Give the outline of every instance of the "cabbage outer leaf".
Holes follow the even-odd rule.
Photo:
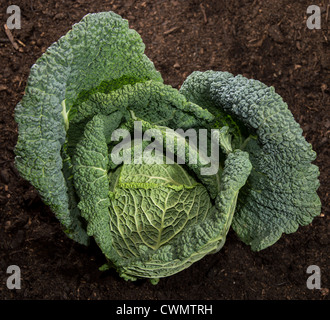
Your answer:
[[[87,15],[64,36],[48,48],[32,67],[23,99],[17,106],[15,112],[15,119],[18,124],[19,136],[15,152],[16,156],[15,163],[21,175],[30,182],[38,191],[45,203],[49,205],[64,226],[68,236],[81,243],[88,244],[88,239],[83,221],[79,218],[80,214],[72,182],[72,167],[70,154],[64,144],[66,140],[66,132],[70,127],[70,117],[74,114],[75,106],[88,98],[90,94],[100,91],[116,89],[127,83],[133,83],[151,80],[163,82],[159,72],[155,70],[153,63],[144,55],[145,47],[140,36],[136,31],[129,29],[128,22],[111,11]]]
[[[217,120],[228,125],[236,136],[234,147],[243,149],[248,152],[253,168],[247,183],[242,189],[239,196],[232,227],[243,241],[251,246],[253,250],[261,250],[275,243],[280,237],[282,233],[291,233],[296,231],[299,225],[308,225],[314,217],[320,214],[321,206],[320,200],[316,192],[319,186],[319,172],[318,167],[310,163],[315,159],[316,155],[311,146],[302,135],[302,130],[299,125],[294,119],[287,105],[275,91],[273,87],[268,87],[259,81],[246,78],[240,75],[235,77],[227,72],[206,71],[192,73],[183,84],[180,91],[189,100],[209,110]],[[231,123],[227,115],[231,116]]]

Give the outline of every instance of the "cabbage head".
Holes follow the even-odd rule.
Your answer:
[[[299,225],[308,225],[320,212],[320,201],[316,192],[319,185],[317,167],[311,163],[316,155],[310,144],[305,141],[301,129],[294,119],[286,104],[274,89],[258,81],[220,71],[193,72],[178,90],[164,84],[161,75],[144,53],[145,47],[138,33],[128,28],[128,22],[111,11],[87,15],[43,54],[32,67],[24,96],[16,107],[15,116],[19,130],[15,162],[20,174],[34,186],[61,223],[64,231],[71,239],[85,245],[93,238],[105,256],[106,263],[102,270],[113,266],[124,279],[148,278],[153,280],[172,275],[185,269],[208,254],[216,253],[224,245],[227,233],[231,226],[241,240],[255,250],[264,249],[273,244],[285,233],[295,232]],[[210,170],[210,164],[215,164],[217,170]]]

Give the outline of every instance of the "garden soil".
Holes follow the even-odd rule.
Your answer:
[[[329,300],[329,166],[330,100],[329,1],[253,0],[209,0],[205,1],[189,0],[127,0],[123,1],[89,0],[21,0],[11,1],[1,0],[0,9],[0,233],[0,299],[97,299],[158,300],[162,299],[267,300]],[[146,46],[146,53],[161,73],[166,83],[178,89],[189,74],[196,70],[222,70],[256,79],[274,87],[287,103],[296,120],[302,127],[304,136],[318,154],[315,164],[320,167],[320,187],[318,191],[322,201],[322,214],[293,234],[283,235],[275,245],[259,252],[253,252],[230,229],[225,245],[220,252],[208,256],[176,275],[162,279],[156,287],[146,280],[126,282],[112,270],[101,272],[98,268],[106,261],[94,242],[88,247],[77,244],[66,237],[54,215],[42,201],[34,188],[20,177],[14,165],[14,149],[17,139],[17,126],[14,120],[14,108],[23,95],[30,68],[48,47],[62,36],[87,13],[112,10],[129,21],[130,27],[139,32]],[[21,29],[11,30],[15,44],[11,42],[3,26],[8,18],[7,7],[14,3],[21,8]],[[311,3],[321,7],[321,29],[307,29],[307,8]],[[6,283],[9,275],[6,271],[9,265],[18,265],[21,271],[21,289],[8,290]],[[308,278],[307,268],[311,265],[319,266],[321,273],[321,289],[310,289],[305,285]]]

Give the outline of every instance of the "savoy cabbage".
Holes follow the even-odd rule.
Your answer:
[[[161,76],[152,63],[144,54],[144,45],[138,33],[128,28],[128,22],[112,12],[103,12],[86,16],[42,55],[32,67],[24,96],[17,106],[15,115],[19,130],[15,161],[20,174],[38,190],[43,200],[54,212],[70,238],[86,246],[92,236],[108,260],[106,267],[115,267],[122,277],[133,280],[139,278],[157,279],[177,273],[208,254],[217,252],[224,244],[230,225],[241,240],[257,251],[276,243],[282,233],[294,233],[300,225],[308,225],[320,212],[320,201],[316,192],[319,185],[317,167],[311,163],[316,155],[302,135],[302,131],[283,100],[273,89],[258,81],[220,71],[193,72],[178,90],[164,84]],[[200,174],[207,166],[199,149],[194,149],[197,161],[189,163],[187,141],[180,150],[178,141],[173,149],[175,158],[187,158],[185,162],[139,163],[116,163],[111,156],[121,142],[112,138],[117,129],[134,134],[136,121],[144,133],[153,128],[160,134],[164,150],[171,145],[168,133],[178,129],[187,130],[191,129],[207,131],[209,141],[211,129],[219,129],[217,172],[207,175]],[[137,147],[131,144],[125,150],[130,155],[134,155]],[[139,147],[145,151],[149,147],[144,144]]]

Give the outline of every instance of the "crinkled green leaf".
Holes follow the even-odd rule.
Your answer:
[[[249,153],[253,168],[246,185],[240,193],[236,212],[234,216],[233,227],[241,239],[255,250],[260,250],[271,245],[279,239],[282,233],[291,233],[296,231],[299,225],[309,224],[320,212],[320,201],[316,191],[319,186],[318,176],[319,172],[318,168],[310,163],[315,159],[316,155],[311,146],[302,135],[302,130],[299,125],[294,119],[287,105],[273,88],[255,80],[249,80],[240,75],[235,77],[227,72],[195,72],[187,78],[181,89],[181,93],[193,102],[205,107],[217,117],[227,113],[241,126],[239,131],[246,133],[239,146]]]
[[[109,198],[109,184],[107,168],[108,166],[108,149],[104,132],[105,118],[107,116],[97,115],[86,125],[85,131],[81,140],[77,146],[75,155],[73,158],[73,170],[74,184],[78,195],[80,199],[78,206],[81,211],[81,215],[87,222],[87,235],[94,236],[97,243],[104,252],[109,252],[112,247],[112,242],[109,230],[109,220],[110,222],[109,207],[110,203]]]
[[[18,124],[19,132],[18,142],[16,148],[16,165],[21,175],[35,186],[43,199],[51,208],[65,227],[68,235],[79,242],[86,244],[88,239],[81,222],[77,217],[77,209],[74,203],[69,201],[68,189],[73,189],[67,183],[63,175],[63,159],[67,159],[68,154],[61,156],[62,148],[66,138],[66,131],[69,127],[70,109],[88,98],[90,94],[99,91],[116,89],[128,83],[133,83],[151,80],[162,82],[161,76],[155,69],[153,64],[144,54],[144,45],[138,33],[128,28],[128,22],[112,12],[104,12],[87,15],[64,36],[51,46],[47,50],[31,69],[25,94],[21,102],[17,105],[15,118]],[[72,175],[69,165],[65,170],[68,176]]]

